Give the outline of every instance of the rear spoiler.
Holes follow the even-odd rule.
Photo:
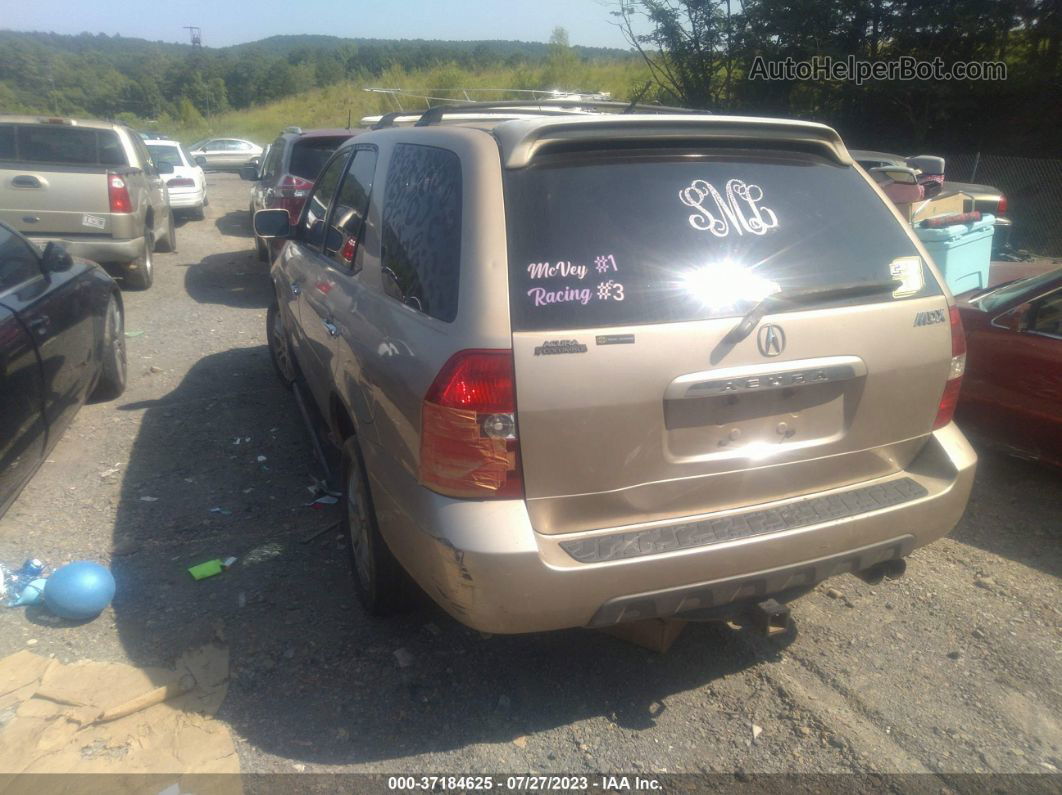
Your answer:
[[[796,145],[819,150],[825,156],[839,164],[848,166],[854,163],[836,131],[823,124],[790,120],[749,117],[693,116],[642,114],[622,116],[612,114],[586,117],[567,116],[562,119],[542,118],[504,122],[493,129],[493,134],[499,143],[504,167],[511,170],[526,167],[539,152],[560,146],[577,144],[581,141],[609,144],[650,140],[673,143],[702,141],[714,143],[752,141]]]

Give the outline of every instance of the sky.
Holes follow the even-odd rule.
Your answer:
[[[565,27],[573,45],[628,48],[610,13],[613,0],[376,0],[256,0],[247,3],[234,0],[188,0],[134,4],[122,2],[87,3],[82,0],[49,0],[39,3],[5,1],[0,23],[6,29],[76,34],[86,32],[177,42],[189,42],[187,24],[201,27],[204,46],[221,47],[283,34],[321,34],[355,38],[492,39],[547,41],[554,27]]]

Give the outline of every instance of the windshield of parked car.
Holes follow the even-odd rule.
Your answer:
[[[586,153],[541,157],[529,167],[506,174],[506,194],[512,325],[521,331],[684,321],[741,315],[775,292],[901,281],[895,293],[824,298],[823,305],[867,303],[938,294],[942,292],[905,230],[857,170],[805,153],[742,150]]]
[[[167,162],[175,167],[181,167],[185,165],[183,161],[178,147],[173,145],[160,145],[147,143],[147,147],[155,164],[160,165]]]
[[[1053,281],[1062,278],[1062,268],[1041,274],[1020,279],[1002,285],[983,294],[970,299],[969,303],[983,311],[990,312],[1006,305],[1027,295],[1031,300],[1039,290]]]
[[[331,155],[349,136],[309,138],[296,141],[292,149],[288,171],[291,175],[314,181]]]

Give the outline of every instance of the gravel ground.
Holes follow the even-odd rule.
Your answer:
[[[246,185],[232,175],[211,175],[208,218],[179,226],[179,253],[157,255],[155,287],[146,292],[126,292],[130,375],[127,393],[115,402],[86,406],[28,487],[0,523],[0,560],[13,564],[33,555],[53,565],[85,557],[110,563],[119,585],[114,605],[96,620],[76,627],[53,623],[40,610],[0,610],[0,656],[26,647],[67,661],[82,658],[168,665],[185,649],[221,636],[232,650],[232,683],[220,717],[232,727],[246,772],[655,772],[1018,773],[1051,774],[1062,770],[1062,481],[1058,473],[984,451],[966,518],[950,537],[914,554],[906,578],[871,586],[847,575],[793,603],[797,635],[779,643],[717,625],[690,625],[666,655],[654,654],[602,634],[580,630],[530,636],[486,637],[464,628],[430,605],[398,620],[370,620],[356,606],[336,508],[310,509],[313,458],[292,398],[273,376],[263,331],[270,293],[265,265],[256,261],[248,229]],[[229,554],[241,559],[231,571],[197,584],[184,571],[191,564]]]

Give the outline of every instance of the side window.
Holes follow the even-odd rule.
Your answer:
[[[327,165],[317,181],[308,200],[301,237],[308,246],[319,247],[324,238],[325,226],[329,207],[350,153],[349,149],[344,151]]]
[[[98,138],[99,161],[101,165],[114,166],[123,166],[127,164],[126,156],[118,136],[113,131],[101,130],[97,132]],[[145,147],[138,135],[132,132],[128,133],[137,145],[137,151],[147,154]]]
[[[365,217],[368,210],[377,159],[377,150],[365,148],[357,150],[337,195],[330,221],[329,234],[324,247],[324,254],[332,258],[339,265],[348,269],[354,266],[357,246],[362,237]]]
[[[0,226],[0,293],[5,292],[41,274],[37,253],[23,240],[4,227]]]
[[[1034,315],[1028,329],[1032,332],[1062,338],[1062,290],[1042,298],[1034,307]]]
[[[0,160],[15,160],[15,128],[11,125],[0,125]]]
[[[140,161],[144,169],[153,173],[157,173],[156,164],[150,154],[142,140],[138,135],[130,133],[130,138],[138,160]]]
[[[269,149],[264,165],[262,174],[263,178],[271,178],[276,176],[279,170],[279,164],[285,143],[281,140],[277,140]]]
[[[385,293],[439,320],[450,322],[456,317],[460,260],[462,184],[460,158],[451,151],[422,145],[400,144],[394,148],[385,188],[382,227],[382,265]]]

